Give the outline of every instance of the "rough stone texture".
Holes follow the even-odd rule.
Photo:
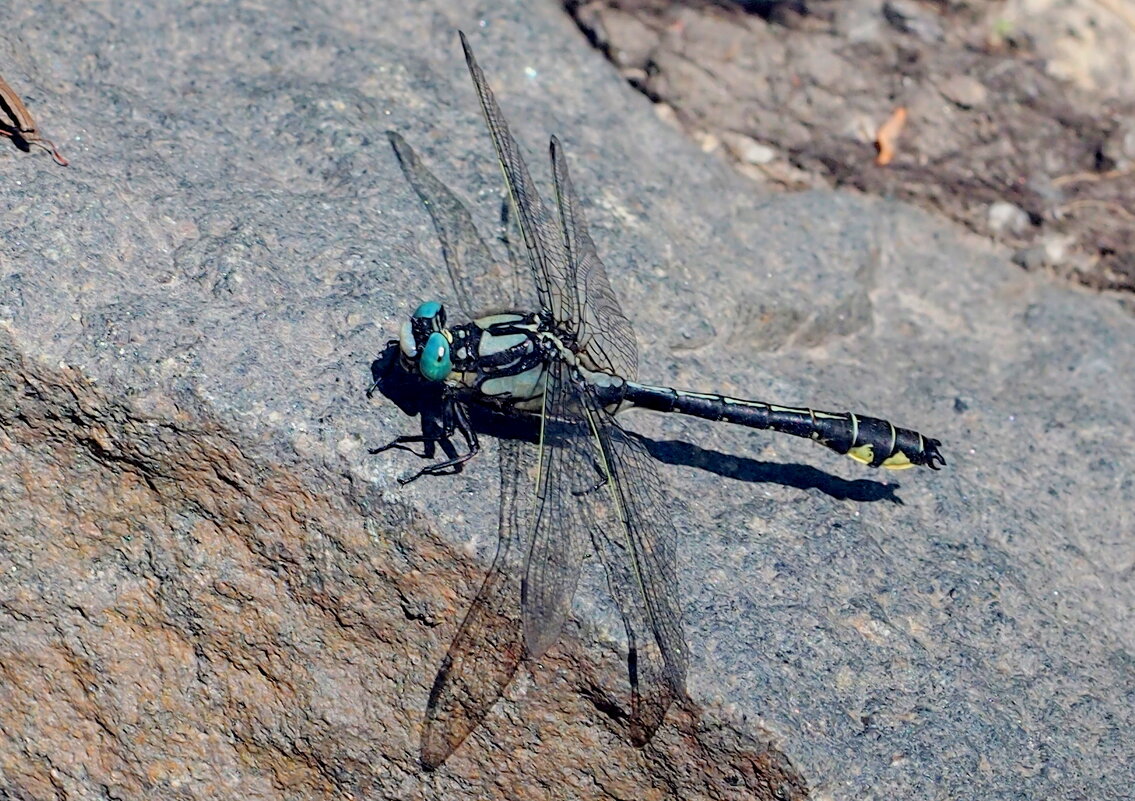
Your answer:
[[[1068,0],[1003,3],[986,0],[794,0],[787,2],[743,2],[739,0],[568,0],[582,26],[629,78],[707,149],[723,148],[745,173],[765,183],[790,187],[842,186],[917,204],[1013,246],[1022,267],[1054,272],[1096,289],[1135,290],[1135,132],[1135,91],[1087,91],[1077,84],[1096,84],[1093,66],[1107,64],[1110,89],[1121,84],[1135,45],[1135,4],[1130,0]],[[907,119],[883,166],[875,159],[880,129],[900,108]],[[996,207],[1008,203],[1018,210],[1022,223],[1009,229],[996,225]],[[754,145],[771,153],[747,164]],[[1046,13],[1028,11],[1047,4]]]
[[[1131,0],[1009,0],[991,5],[990,13],[999,29],[1027,37],[1039,53],[1044,56],[1046,70],[1055,76],[1068,80],[1082,89],[1107,96],[1135,97],[1135,2]]]
[[[603,697],[605,677],[619,674],[611,657],[596,668],[588,648],[573,637],[528,680],[539,689],[539,713],[513,709],[491,721],[437,781],[426,780],[417,765],[417,726],[442,640],[481,573],[475,561],[456,556],[411,510],[325,465],[298,459],[282,445],[242,438],[209,420],[209,410],[195,398],[161,393],[114,401],[73,368],[54,370],[19,356],[10,335],[0,332],[0,462],[4,528],[0,551],[4,580],[0,594],[0,798],[313,798],[419,796],[619,798],[653,793],[731,797],[741,788],[782,787],[797,798],[799,781],[782,755],[731,727],[678,715],[677,726],[646,751],[636,751],[585,697]],[[599,748],[608,756],[602,765],[575,764],[569,755]],[[485,759],[491,748],[507,753],[507,760]]]
[[[1124,300],[1064,288],[1010,265],[1008,253],[906,206],[823,191],[768,197],[665,127],[550,3],[522,2],[482,18],[444,3],[159,4],[15,4],[0,11],[3,68],[73,166],[1,147],[0,396],[0,798],[777,798],[994,798],[1123,798],[1135,778],[1135,603],[1132,486],[1135,464],[1135,324]],[[546,135],[560,133],[614,284],[641,336],[644,379],[881,415],[943,438],[947,470],[881,476],[803,442],[647,414],[626,422],[653,439],[683,532],[681,576],[691,658],[691,708],[674,711],[648,749],[630,748],[611,704],[626,697],[617,625],[593,575],[577,601],[577,622],[546,659],[525,669],[483,726],[433,775],[416,766],[419,725],[434,672],[491,554],[497,509],[492,447],[460,477],[396,486],[410,458],[364,451],[416,425],[388,403],[363,399],[370,360],[420,298],[448,295],[434,234],[381,134],[397,127],[491,232],[499,206],[499,177],[456,43],[455,28],[466,29],[543,186]]]

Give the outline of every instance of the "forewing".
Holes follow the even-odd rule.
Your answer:
[[[465,35],[461,32],[460,37],[469,70],[480,100],[483,111],[517,216],[519,226],[528,254],[528,260],[536,284],[541,306],[551,312],[555,321],[562,325],[570,323],[572,310],[567,290],[569,274],[566,253],[561,234],[537,191],[515,140],[481,69],[477,63]]]
[[[579,350],[585,351],[600,368],[631,380],[636,379],[638,359],[636,338],[630,323],[622,311],[589,233],[583,212],[570,177],[562,146],[553,135],[550,148],[555,188],[569,264],[568,286],[576,289],[570,296],[575,319],[579,321],[576,330]]]
[[[500,440],[501,500],[498,550],[493,564],[442,663],[429,696],[421,744],[421,762],[426,768],[433,769],[442,763],[482,721],[510,683],[524,654],[519,603],[520,578],[525,550],[523,540],[531,525],[522,512],[530,505],[517,502],[517,491],[528,492],[529,486],[521,477],[526,473],[521,456],[525,446],[518,440]]]
[[[528,262],[528,254],[520,228],[519,218],[509,194],[502,198],[499,223],[500,237],[508,252],[510,264],[513,265],[513,308],[520,310],[533,310],[539,308],[539,299],[535,296],[536,284],[530,280],[531,272],[526,266]]]
[[[387,134],[406,178],[430,214],[442,248],[444,258],[459,307],[469,320],[487,312],[513,308],[516,276],[516,267],[500,265],[476,229],[471,215],[463,203],[438,179],[425,166],[402,136],[389,130]]]

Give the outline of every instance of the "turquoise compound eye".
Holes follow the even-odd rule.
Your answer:
[[[413,314],[413,318],[428,319],[438,318],[440,314],[439,327],[444,327],[443,307],[438,301],[428,301],[419,305]]]
[[[448,376],[452,369],[449,342],[441,332],[434,332],[429,337],[419,359],[419,369],[424,378],[430,381],[442,381]]]

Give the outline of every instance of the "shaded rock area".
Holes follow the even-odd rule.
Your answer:
[[[757,3],[705,0],[591,0],[567,4],[584,29],[640,91],[668,110],[686,133],[700,137],[707,149],[721,150],[757,180],[787,187],[847,186],[876,195],[901,198],[942,214],[1011,246],[1020,266],[1054,272],[1099,289],[1135,290],[1135,93],[1130,76],[1135,45],[1135,4],[1128,2],[919,2],[915,0],[800,0]],[[907,118],[886,165],[876,158],[880,128],[899,108]]]
[[[54,370],[19,357],[10,336],[0,332],[0,503],[3,509],[0,600],[0,790],[5,798],[210,798],[295,799],[357,797],[487,797],[622,798],[648,790],[688,797],[801,798],[804,785],[781,754],[718,721],[675,715],[677,726],[645,752],[626,745],[626,731],[600,711],[620,666],[612,654],[597,667],[593,650],[571,636],[530,680],[540,700],[538,715],[517,708],[491,723],[466,751],[479,759],[454,758],[450,775],[431,782],[418,766],[416,733],[439,645],[437,626],[460,615],[464,596],[473,592],[482,569],[431,534],[414,513],[325,466],[308,464],[266,441],[252,442],[215,423],[198,399],[155,394],[114,401],[73,369]],[[482,736],[510,754],[502,770],[484,759]],[[603,741],[604,764],[562,767]],[[558,780],[547,788],[546,772],[555,769]]]
[[[167,1],[131,6],[37,2],[0,6],[0,67],[72,166],[0,144],[0,799],[436,798],[623,799],[1122,798],[1135,781],[1135,512],[1135,317],[1128,297],[1091,292],[1013,265],[1014,251],[904,202],[823,188],[784,194],[752,182],[675,131],[588,43],[558,3],[529,0],[486,12],[419,0],[195,4]],[[542,660],[525,666],[481,726],[432,774],[418,765],[420,725],[434,676],[494,552],[499,471],[493,438],[461,475],[397,484],[419,461],[407,453],[366,453],[419,424],[384,398],[365,399],[372,360],[422,299],[453,300],[432,223],[400,171],[383,131],[396,128],[468,206],[492,246],[500,219],[501,179],[456,40],[466,30],[542,188],[550,188],[546,138],[559,134],[613,287],[638,332],[644,381],[882,416],[942,439],[945,470],[878,474],[804,441],[664,415],[626,414],[657,460],[680,532],[679,581],[689,651],[688,704],[674,707],[647,748],[627,743],[626,644],[600,570],[588,559],[568,630]]]

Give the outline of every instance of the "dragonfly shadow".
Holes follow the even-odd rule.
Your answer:
[[[679,440],[655,440],[639,435],[635,435],[655,460],[668,464],[698,468],[731,479],[753,483],[772,483],[803,490],[816,489],[836,499],[863,502],[885,501],[902,505],[902,499],[895,494],[897,486],[869,479],[845,480],[808,465],[765,462],[746,457],[741,457],[707,449]]]

